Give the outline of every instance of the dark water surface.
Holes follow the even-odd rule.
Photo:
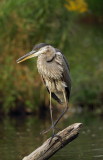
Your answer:
[[[43,129],[47,128],[50,124],[48,121],[38,120],[38,118],[32,116],[25,118],[21,117],[15,118],[4,118],[6,119],[0,121],[0,160],[21,160],[22,158],[30,153],[45,141],[49,136],[50,135],[45,135],[43,136],[39,134]],[[77,116],[73,116],[68,118],[68,120],[64,120],[63,122],[60,122],[60,127],[63,128],[69,125],[70,124],[77,122],[82,122],[84,126],[83,127],[78,138],[64,148],[53,156],[50,160],[103,160],[103,120],[100,118],[98,118],[90,116],[83,116],[79,115]]]

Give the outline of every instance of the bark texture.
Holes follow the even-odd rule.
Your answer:
[[[82,123],[77,123],[73,124],[69,126],[63,130],[57,133],[58,136],[62,138],[59,139],[58,137],[54,137],[52,141],[51,142],[50,144],[50,139],[52,138],[47,139],[40,147],[35,150],[30,154],[22,159],[25,160],[47,160],[52,156],[59,150],[66,146],[69,143],[76,138],[77,138],[77,137],[82,126]]]

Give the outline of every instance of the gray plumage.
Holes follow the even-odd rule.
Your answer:
[[[49,45],[46,45],[47,48],[48,46],[48,52],[45,54],[40,54],[42,55],[38,56],[37,65],[38,70],[42,78],[45,85],[46,85],[47,89],[50,93],[51,90],[52,97],[60,103],[64,103],[63,89],[65,91],[67,99],[69,100],[71,87],[71,82],[70,77],[69,66],[67,61],[63,54],[57,49],[56,49]],[[41,44],[40,46],[42,46]],[[44,45],[45,47],[45,44]]]

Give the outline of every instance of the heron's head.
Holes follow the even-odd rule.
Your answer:
[[[31,58],[36,57],[42,54],[47,54],[54,51],[54,48],[50,45],[45,43],[41,43],[39,44],[34,46],[33,50],[30,52],[21,57],[17,60],[17,63],[19,63]]]

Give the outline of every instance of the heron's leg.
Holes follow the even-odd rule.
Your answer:
[[[53,128],[55,128],[55,127],[59,121],[67,111],[68,109],[68,105],[65,93],[64,89],[63,92],[63,93],[65,104],[65,109],[59,117],[53,124],[50,128],[43,132],[41,133],[44,134],[48,132]]]
[[[50,94],[50,113],[52,125],[53,136],[55,132],[54,127],[53,114],[53,109],[51,103],[51,91]]]
[[[63,94],[65,103],[65,107],[66,105],[65,109],[56,121],[54,122],[53,127],[54,128],[57,124],[59,121],[67,111],[68,110],[68,106],[66,96],[64,91],[63,89]],[[49,144],[51,144],[53,138],[56,137],[60,140],[61,144],[62,142],[62,140],[60,136],[55,134],[52,135],[54,136],[52,136],[50,141]]]
[[[65,91],[63,89],[63,93],[65,104],[65,109],[59,117],[54,123],[54,128],[56,126],[59,121],[64,115],[67,111],[69,107],[68,106],[67,99],[66,98]]]
[[[49,128],[52,128],[53,133],[51,138],[49,144],[51,144],[53,138],[56,137],[61,141],[62,141],[60,136],[56,135],[55,132],[54,124],[53,117],[53,112],[51,102],[51,91],[50,94],[50,113],[52,125],[53,126]],[[47,130],[47,132],[48,132],[48,131]]]
[[[40,134],[44,134],[48,132],[52,129],[53,133],[53,137],[52,135],[53,138],[55,134],[55,130],[53,118],[53,111],[51,103],[51,91],[50,93],[50,114],[52,125],[51,127],[46,130],[41,132]]]

